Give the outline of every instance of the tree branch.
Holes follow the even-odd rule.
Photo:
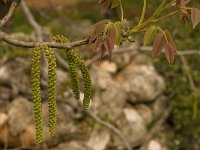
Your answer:
[[[0,40],[1,40],[9,44],[17,47],[32,48],[36,47],[37,46],[41,46],[39,45],[43,46],[44,45],[48,46],[52,48],[56,48],[69,50],[75,47],[88,44],[88,39],[84,39],[82,40],[69,43],[64,43],[48,42],[25,42],[13,39],[10,38],[8,34],[4,32],[0,32]]]
[[[21,3],[22,9],[30,25],[32,26],[36,33],[37,38],[39,41],[40,42],[44,41],[43,40],[43,36],[42,32],[43,34],[41,26],[36,22],[34,18],[27,5],[25,1],[22,1]]]
[[[8,13],[3,17],[4,18],[0,20],[0,28],[6,24],[10,19],[13,15],[15,11],[16,7],[17,9],[18,3],[15,1],[13,1],[10,7]]]

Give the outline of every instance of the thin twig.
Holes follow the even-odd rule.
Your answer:
[[[86,113],[97,122],[102,125],[109,129],[119,137],[124,144],[124,146],[125,146],[127,150],[132,150],[131,146],[130,144],[121,132],[121,131],[111,124],[103,120],[89,111],[86,112]]]
[[[21,1],[23,2],[21,3],[22,9],[29,23],[35,31],[36,33],[37,38],[39,42],[43,42],[43,31],[41,26],[40,25],[35,19],[28,6],[25,1]],[[60,53],[55,52],[57,62],[62,66],[65,68],[66,68],[67,64],[65,60],[58,54]],[[45,63],[47,63],[46,60]]]
[[[154,124],[148,133],[145,137],[142,143],[143,143],[142,148],[141,146],[140,150],[146,150],[150,141],[155,135],[160,128],[169,116],[172,110],[172,107],[170,107],[166,109],[163,113],[163,114],[160,115],[158,119]]]
[[[197,88],[194,81],[192,76],[190,72],[190,68],[185,57],[183,55],[181,56],[180,57],[181,61],[183,65],[183,70],[185,73],[188,79],[191,89],[195,91],[196,89],[197,91]]]
[[[17,9],[18,3],[15,1],[13,1],[10,7],[8,12],[7,13],[3,18],[3,19],[0,20],[0,28],[6,24],[10,19],[13,15],[15,11],[16,7]]]
[[[43,34],[41,26],[37,23],[28,7],[25,1],[22,1],[21,3],[22,9],[29,23],[33,28],[35,30],[38,41],[41,42],[43,41],[43,36],[42,32]]]
[[[147,52],[151,52],[152,48],[153,47],[123,47],[119,48],[115,48],[113,51],[113,55],[114,55],[127,52],[133,52],[133,50],[136,54],[138,51]],[[177,54],[178,56],[191,55],[200,55],[200,50],[185,50],[183,51],[178,51]],[[92,59],[87,61],[86,64],[88,66],[92,65],[93,62],[97,61],[100,57],[97,55],[95,55]]]

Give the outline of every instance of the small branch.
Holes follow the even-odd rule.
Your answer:
[[[121,131],[111,124],[103,120],[97,116],[88,111],[86,113],[93,119],[100,124],[104,126],[109,129],[119,137],[124,144],[124,146],[125,146],[127,150],[132,150],[131,146],[127,141],[126,139],[121,132]]]
[[[22,9],[30,25],[32,26],[36,33],[38,41],[41,42],[43,41],[43,34],[42,34],[43,32],[41,26],[37,23],[29,9],[25,1],[22,1],[21,3]]]
[[[2,20],[0,20],[0,28],[6,24],[10,19],[13,15],[15,11],[16,7],[17,9],[18,3],[15,1],[13,1],[9,9],[8,13],[4,16]]]
[[[135,48],[131,47],[126,47],[124,48],[115,48],[113,51],[113,55],[116,55],[122,53],[129,52],[133,52],[133,51],[137,53],[138,52],[140,51],[145,52],[151,52],[152,48],[153,47],[133,47]],[[177,54],[178,56],[193,55],[200,55],[200,50],[185,50],[183,51],[178,51]],[[99,59],[100,59],[99,55],[95,55],[92,59],[87,61],[86,64],[88,66],[92,65],[93,63]]]
[[[75,47],[78,47],[79,46],[88,44],[88,39],[84,39],[82,40],[69,43],[64,43],[48,42],[25,42],[17,40],[11,39],[8,34],[7,34],[4,32],[0,32],[0,40],[2,40],[7,43],[14,46],[19,47],[29,48],[33,48],[37,46],[44,45],[48,46],[52,48],[64,49],[69,50]]]
[[[183,70],[185,73],[189,81],[191,89],[195,91],[196,89],[197,91],[197,88],[194,81],[190,72],[190,68],[187,62],[185,57],[182,55],[181,54],[180,58],[183,65]]]
[[[152,126],[152,127],[148,133],[145,137],[143,141],[143,144],[141,148],[139,149],[142,150],[147,150],[148,146],[148,145],[150,141],[155,135],[166,120],[169,116],[172,110],[172,108],[170,107],[166,109],[159,117],[160,118],[156,118],[158,119]]]
[[[166,15],[156,19],[152,20],[152,22],[157,22],[166,18],[170,16],[174,15],[179,12],[178,10],[173,12],[172,12]]]

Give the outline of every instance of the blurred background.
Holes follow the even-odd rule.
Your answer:
[[[70,79],[67,69],[65,54],[63,50],[56,50],[57,64],[57,110],[58,114],[57,127],[57,133],[55,137],[50,138],[48,131],[47,82],[46,74],[47,70],[47,65],[43,62],[42,67],[41,83],[43,106],[43,114],[45,122],[44,131],[44,142],[41,144],[36,144],[35,139],[35,130],[30,79],[31,81],[31,50],[14,47],[0,41],[0,149],[22,150],[117,150],[122,150],[130,147],[134,150],[200,150],[200,111],[199,107],[200,69],[200,53],[191,53],[192,50],[200,50],[200,26],[197,26],[193,31],[191,23],[184,24],[179,21],[179,16],[173,16],[157,24],[164,29],[168,29],[173,35],[177,48],[181,53],[176,59],[174,65],[169,65],[163,54],[159,58],[153,59],[150,52],[152,46],[146,47],[142,47],[144,34],[138,34],[134,36],[136,43],[125,42],[120,48],[116,49],[111,59],[108,57],[101,59],[96,54],[92,52],[92,45],[82,46],[78,48],[81,56],[85,61],[90,71],[91,75],[93,88],[92,101],[88,112],[84,112],[72,95]],[[19,7],[13,17],[2,30],[7,33],[9,33],[12,38],[24,41],[42,41],[51,41],[53,35],[62,34],[66,36],[72,41],[80,40],[86,38],[91,29],[93,24],[103,19],[108,18],[115,20],[119,19],[119,11],[116,9],[102,13],[97,4],[98,0],[44,0],[40,1],[30,0],[25,0],[25,5]],[[138,22],[142,7],[142,0],[127,0],[123,2],[125,16],[130,22],[130,26],[134,26]],[[34,29],[28,20],[25,8],[28,8],[38,25],[40,30],[40,36]],[[150,16],[158,6],[161,0],[149,0],[146,18]],[[200,1],[191,2],[195,7],[200,8]]]

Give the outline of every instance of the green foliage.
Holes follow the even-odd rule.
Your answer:
[[[154,26],[150,26],[152,27],[149,27],[144,36],[144,46],[152,42],[155,37],[156,34],[158,30],[158,27]]]

